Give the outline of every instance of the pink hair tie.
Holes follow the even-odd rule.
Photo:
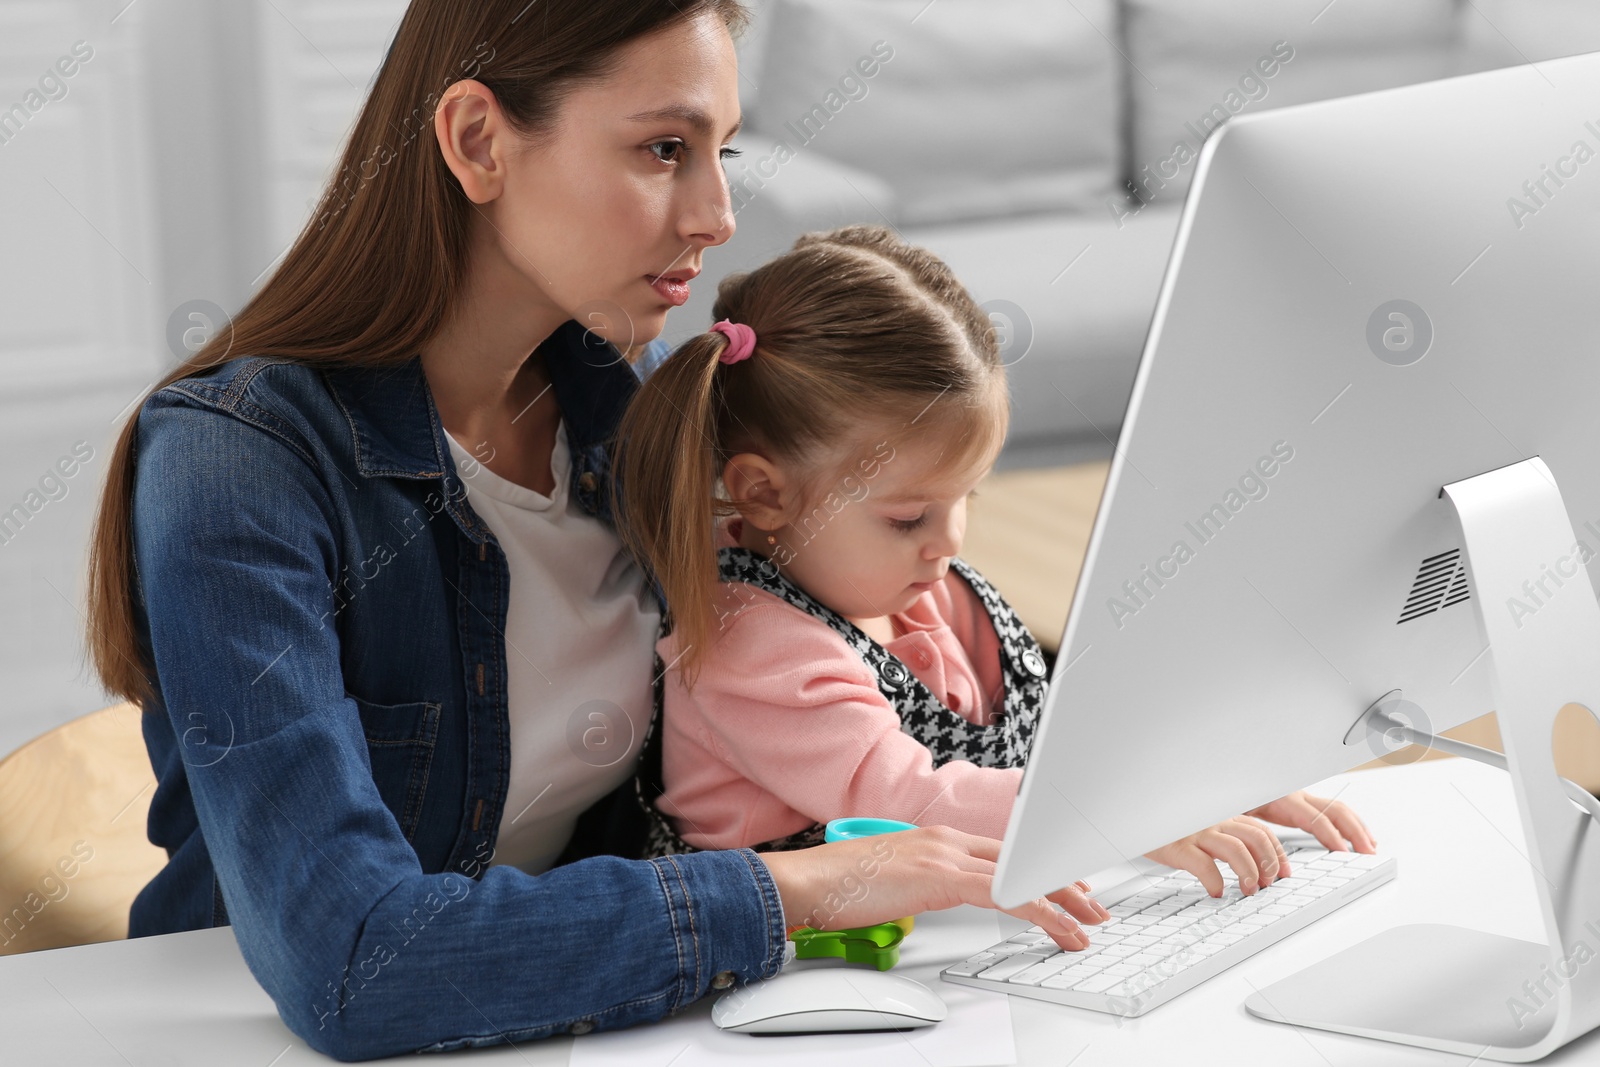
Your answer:
[[[720,362],[727,364],[735,363],[747,358],[752,354],[756,344],[756,334],[750,326],[725,319],[718,322],[711,327],[711,332],[721,332],[730,340],[719,357]]]

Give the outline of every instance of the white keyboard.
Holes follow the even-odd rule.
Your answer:
[[[1292,873],[1246,898],[1230,873],[1223,898],[1211,898],[1193,875],[1183,871],[1139,877],[1093,895],[1113,916],[1098,925],[1080,924],[1091,944],[1082,951],[1061,951],[1037,925],[940,972],[946,981],[1130,1017],[1144,1014],[1395,877],[1395,858],[1349,852],[1328,852],[1319,845],[1284,842]]]

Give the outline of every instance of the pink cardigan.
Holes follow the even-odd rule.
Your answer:
[[[829,625],[765,591],[739,582],[720,586],[722,626],[704,656],[693,691],[685,689],[679,670],[670,671],[664,686],[662,749],[664,794],[657,802],[687,843],[702,849],[739,848],[778,838],[836,817],[869,816],[951,827],[995,838],[1002,837],[1023,771],[981,767],[959,759],[934,770],[929,751],[901,729],[897,714],[878,689],[875,674]],[[979,599],[953,570],[897,618],[903,635],[885,645],[952,710],[980,725],[990,722],[1003,697],[998,638]],[[736,517],[717,527],[717,547],[736,545]],[[657,644],[662,663],[672,664],[680,650],[671,634]]]

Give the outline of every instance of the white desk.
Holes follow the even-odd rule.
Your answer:
[[[1360,812],[1386,852],[1398,858],[1397,879],[1140,1019],[1130,1020],[1011,997],[1019,1064],[1083,1067],[1150,1063],[1314,1065],[1466,1064],[1460,1057],[1265,1022],[1248,1016],[1241,1005],[1250,993],[1383,928],[1418,921],[1451,923],[1535,941],[1544,940],[1509,783],[1499,771],[1454,759],[1335,776],[1312,791],[1344,800]],[[0,958],[0,1014],[9,1023],[0,1041],[5,1063],[122,1067],[193,1064],[209,1067],[275,1067],[332,1062],[311,1051],[280,1023],[270,1000],[249,975],[229,929],[218,929]],[[433,1056],[429,1063],[566,1065],[574,1037]],[[1600,1062],[1600,1033],[1595,1031],[1542,1062],[1565,1064]],[[662,1047],[661,1067],[682,1049]],[[1001,915],[1003,929],[1020,929],[1023,923]],[[759,1058],[762,1039],[752,1037],[751,1060]],[[972,945],[951,954],[952,961],[983,946]]]

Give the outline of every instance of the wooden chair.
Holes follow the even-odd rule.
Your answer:
[[[129,908],[135,896],[167,862],[166,853],[146,839],[146,818],[155,782],[140,730],[140,709],[127,702],[84,715],[31,741],[0,762],[0,955],[126,938]]]

